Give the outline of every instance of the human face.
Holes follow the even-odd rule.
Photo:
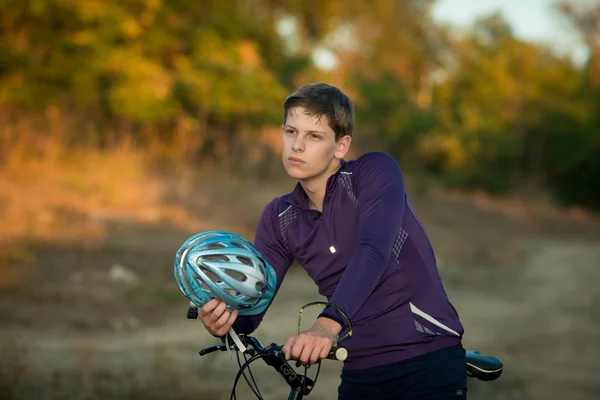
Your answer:
[[[325,116],[318,118],[307,114],[304,108],[296,107],[289,111],[285,123],[282,127],[282,159],[284,167],[290,177],[306,182],[327,178],[336,171],[339,166],[339,160],[347,153],[351,140],[350,136],[345,136],[336,142],[335,132],[331,129]]]

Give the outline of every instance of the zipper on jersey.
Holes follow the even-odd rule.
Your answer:
[[[337,250],[333,241],[330,236],[328,228],[324,220],[324,215],[322,211],[317,210],[320,221],[321,227],[324,231],[325,236],[327,245],[329,250],[331,254],[336,254]],[[326,192],[326,194],[323,203],[323,210],[327,209],[326,208],[327,199],[328,197]]]

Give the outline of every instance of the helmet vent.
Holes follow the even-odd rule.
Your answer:
[[[200,267],[200,270],[212,281],[218,283],[222,282],[221,281],[216,275],[207,269],[202,267]]]
[[[246,265],[251,266],[253,265],[252,261],[248,258],[247,257],[237,256],[236,258],[242,263]]]
[[[247,280],[247,277],[243,274],[239,272],[231,270],[226,270],[225,273],[231,277],[239,281],[243,282]]]
[[[196,282],[205,290],[210,290],[210,289],[203,280],[199,279],[196,279]]]
[[[211,261],[220,261],[227,262],[231,260],[227,257],[228,256],[223,255],[205,255],[207,256],[202,256],[200,259]]]

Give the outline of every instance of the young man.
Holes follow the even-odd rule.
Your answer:
[[[368,153],[351,162],[344,159],[349,149],[354,126],[353,103],[339,88],[322,83],[303,86],[285,100],[282,133],[282,161],[287,174],[299,182],[292,192],[274,199],[264,210],[256,232],[255,245],[277,273],[277,292],[289,267],[296,259],[316,283],[320,293],[339,308],[351,321],[354,333],[342,343],[350,352],[342,370],[339,399],[466,399],[466,360],[461,341],[463,330],[457,314],[446,294],[439,275],[432,247],[407,195],[401,171],[393,158],[381,152]],[[283,348],[287,358],[313,363],[327,355],[337,336],[348,331],[344,316],[329,306],[310,329],[288,339]],[[237,317],[237,311],[228,312],[223,302],[213,299],[200,310],[200,317],[209,332],[216,336],[224,336],[232,325],[237,333],[252,333],[265,315]]]

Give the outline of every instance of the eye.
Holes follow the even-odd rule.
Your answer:
[[[285,134],[292,135],[290,134],[295,134],[295,131],[291,129],[285,129]]]
[[[316,134],[310,134],[310,135],[312,139],[316,139],[317,140],[322,139],[322,137],[320,135]]]

